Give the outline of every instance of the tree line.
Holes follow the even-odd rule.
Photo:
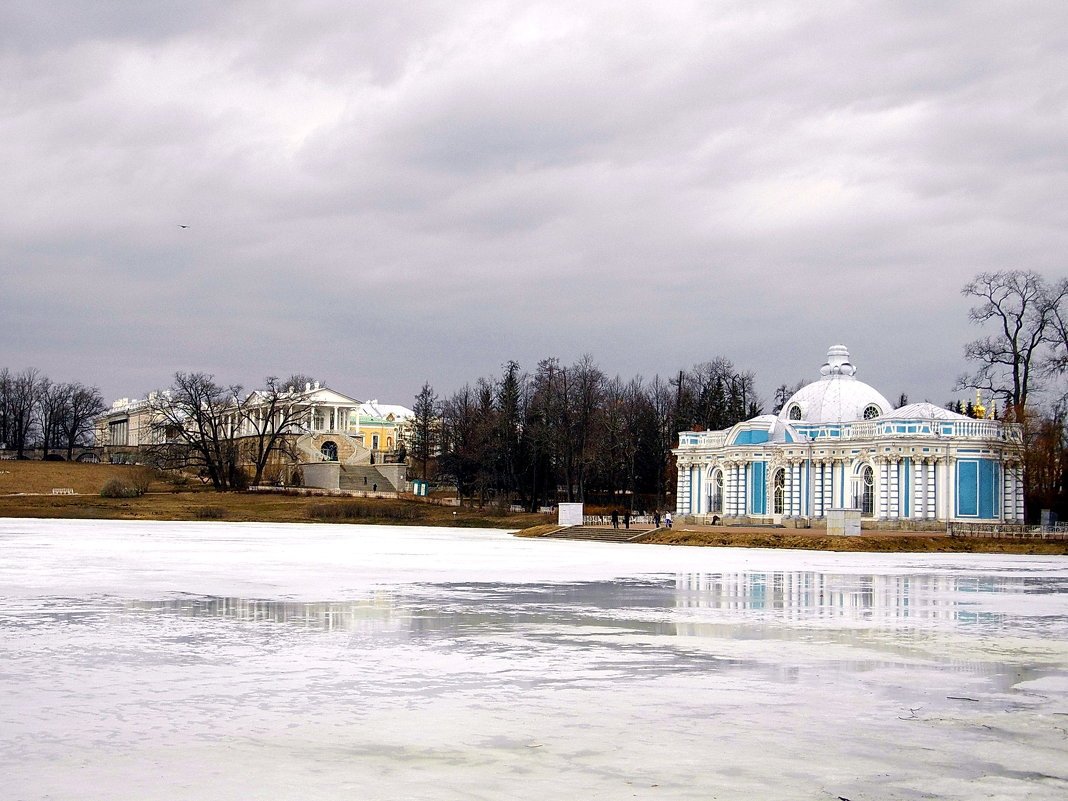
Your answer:
[[[956,389],[978,389],[992,394],[1002,420],[1019,423],[1023,434],[1024,480],[1028,519],[1035,519],[1040,508],[1054,509],[1063,519],[1068,513],[1068,387],[1064,384],[1068,371],[1068,278],[1052,281],[1030,269],[980,273],[961,289],[963,295],[977,301],[969,313],[969,319],[989,333],[965,345],[964,356],[977,365],[975,371],[959,377]]]
[[[93,429],[95,418],[107,408],[97,388],[77,382],[55,382],[32,367],[16,373],[5,367],[0,369],[0,447],[15,451],[16,458],[23,458],[28,450],[40,448],[46,458],[53,452],[65,452],[67,460],[71,459],[76,447],[93,444]]]
[[[582,501],[623,506],[630,509],[667,508],[675,484],[670,456],[680,430],[721,429],[762,412],[753,373],[739,370],[725,357],[700,364],[666,379],[658,375],[654,379],[610,377],[587,355],[569,366],[554,358],[543,359],[528,373],[515,360],[505,364],[499,377],[484,377],[441,398],[427,382],[414,400],[409,449],[413,472],[417,477],[454,486],[461,498],[514,501],[530,509],[560,501]]]

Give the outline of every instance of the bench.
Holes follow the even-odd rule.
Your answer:
[[[75,495],[73,488],[52,488],[52,495]]]

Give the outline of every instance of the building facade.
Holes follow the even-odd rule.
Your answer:
[[[1020,426],[987,419],[972,419],[926,402],[894,409],[881,393],[856,378],[856,370],[844,345],[831,346],[818,380],[799,389],[776,415],[761,415],[721,431],[680,431],[676,454],[678,471],[676,514],[707,522],[716,517],[729,522],[809,524],[826,518],[830,509],[858,509],[869,527],[889,524],[931,528],[951,521],[1024,522],[1024,505]]]
[[[376,401],[362,402],[317,383],[289,389],[284,403],[296,405],[296,412],[284,431],[294,442],[293,451],[300,463],[327,461],[370,463],[386,461],[395,456],[402,442],[405,422],[413,413],[404,407],[380,404]],[[114,402],[109,410],[96,420],[96,442],[108,462],[139,462],[146,449],[174,440],[175,436],[162,425],[155,410],[165,399],[154,393],[143,399],[124,398]],[[228,422],[233,438],[252,437],[267,418],[257,416],[257,409],[267,410],[269,394],[257,391],[249,395],[241,414],[236,412]]]

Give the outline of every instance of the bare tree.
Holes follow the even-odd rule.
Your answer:
[[[39,372],[31,367],[13,376],[5,370],[6,379],[1,388],[4,394],[3,402],[7,443],[8,447],[13,447],[16,451],[17,458],[23,458],[33,433],[35,422],[35,414],[40,384]]]
[[[224,387],[216,383],[210,374],[178,372],[175,376],[171,389],[151,396],[150,407],[153,417],[152,424],[156,441],[153,446],[162,466],[169,468],[195,468],[200,470],[219,492],[243,487],[245,477],[239,465],[240,456],[238,438],[242,416],[239,386]]]
[[[74,449],[79,441],[86,442],[92,434],[94,420],[107,408],[98,389],[75,382],[70,385],[69,405],[61,426],[61,433],[66,450],[68,460],[72,459]]]
[[[73,389],[69,383],[54,383],[46,377],[42,377],[38,383],[36,407],[40,433],[40,440],[43,456],[47,457],[51,449],[61,444],[64,421],[69,412]]]
[[[291,455],[291,435],[299,431],[301,422],[314,406],[303,399],[303,389],[298,389],[288,382],[283,384],[275,376],[265,379],[266,389],[253,392],[245,399],[235,404],[242,422],[240,429],[244,451],[253,467],[252,485],[260,485],[265,469],[274,455]]]
[[[300,373],[296,373],[291,375],[283,381],[276,381],[279,388],[283,390],[291,389],[298,393],[307,390],[305,388],[314,387],[316,383],[322,383],[311,375]]]
[[[957,382],[957,389],[972,388],[989,391],[1003,398],[1003,405],[1017,420],[1022,415],[1031,393],[1038,388],[1046,348],[1054,341],[1055,327],[1068,286],[1063,282],[1051,288],[1040,274],[1032,271],[1011,270],[979,274],[961,290],[965,296],[977,298],[980,302],[969,311],[971,321],[979,325],[993,325],[995,333],[968,343],[965,347],[964,357],[979,364],[975,373],[962,376]]]

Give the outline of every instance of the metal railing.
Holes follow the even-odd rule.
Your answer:
[[[952,521],[947,524],[947,534],[952,537],[1010,538],[1068,540],[1068,524],[1059,523],[1043,526],[1039,525],[1015,523],[987,523]]]

